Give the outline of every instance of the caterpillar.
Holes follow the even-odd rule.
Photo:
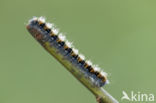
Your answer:
[[[108,83],[107,77],[107,73],[103,72],[99,67],[98,65],[93,65],[91,61],[89,60],[85,60],[85,56],[79,53],[79,52],[72,44],[72,43],[67,40],[65,36],[61,33],[60,34],[58,29],[56,29],[55,25],[50,23],[46,22],[44,17],[32,17],[34,18],[30,19],[26,27],[30,34],[43,46],[46,50],[50,52],[48,49],[45,45],[47,43],[51,44],[50,45],[50,48],[55,48],[60,55],[61,55],[71,63],[71,65],[72,65],[76,66],[83,75],[90,80],[91,84],[97,87],[101,87]],[[54,56],[55,58],[55,54],[51,54]]]

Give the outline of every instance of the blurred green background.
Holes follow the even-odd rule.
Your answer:
[[[0,0],[0,67],[0,103],[96,103],[94,96],[82,85],[61,65],[40,46],[31,36],[27,31],[25,27],[28,20],[34,16],[45,16],[49,22],[54,22],[61,31],[61,32],[65,33],[69,41],[73,41],[76,48],[78,48],[87,58],[92,60],[96,64],[97,64],[106,71],[109,75],[110,84],[103,87],[118,100],[121,101],[122,93],[123,90],[129,94],[131,91],[145,93],[151,93],[156,94],[156,80],[155,82],[156,74],[156,4],[156,0]],[[125,101],[122,103],[130,103]]]

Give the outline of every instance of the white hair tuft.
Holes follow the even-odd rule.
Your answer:
[[[44,23],[45,23],[45,17],[42,16],[38,18],[38,20]]]
[[[66,44],[69,48],[73,47],[72,42],[69,42],[67,39],[65,43],[66,43]]]
[[[58,35],[61,40],[64,41],[66,40],[66,36],[61,33]]]
[[[92,62],[89,60],[88,60],[85,62],[89,65],[92,65]]]
[[[78,54],[78,49],[72,48],[73,52],[76,54]]]
[[[101,75],[105,77],[107,77],[107,73],[102,71],[100,71]]]
[[[83,60],[85,60],[85,56],[83,54],[79,54],[79,57]]]
[[[50,23],[46,23],[46,25],[50,30],[53,26],[54,25]]]
[[[59,29],[53,28],[52,27],[52,32],[56,35],[59,33]]]
[[[94,70],[99,72],[101,70],[99,66],[97,65],[95,65],[93,66]]]

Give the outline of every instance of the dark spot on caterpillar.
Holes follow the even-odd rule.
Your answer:
[[[76,59],[78,58],[78,55],[73,55],[73,58]]]
[[[44,30],[47,32],[48,33],[52,32],[51,31],[51,29],[48,28]]]
[[[43,28],[45,27],[45,23],[43,23],[39,24],[40,27]]]
[[[97,76],[99,75],[99,72],[96,71],[94,74]]]
[[[70,48],[66,48],[65,50],[67,53],[68,54],[72,52],[72,49]]]
[[[83,60],[78,62],[82,65],[86,64],[85,63],[85,61]]]
[[[57,40],[58,38],[58,36],[57,35],[53,35],[51,36],[53,40]]]
[[[63,41],[59,41],[58,44],[63,47],[65,44],[65,42]]]
[[[92,70],[91,66],[87,66],[87,68],[86,69],[90,72]]]
[[[38,25],[38,21],[36,20],[30,22],[32,23],[30,24],[34,25]]]

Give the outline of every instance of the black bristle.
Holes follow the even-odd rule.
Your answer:
[[[99,72],[96,71],[94,74],[97,76],[98,74],[99,76]]]
[[[78,62],[82,65],[86,64],[85,63],[85,61],[83,60]]]
[[[65,44],[65,42],[63,41],[61,41],[57,43],[61,46],[64,46]]]
[[[65,49],[67,53],[68,54],[72,52],[72,49],[70,48],[66,48],[68,49]]]
[[[53,40],[57,40],[58,38],[58,36],[57,35],[53,35],[51,36]]]
[[[39,26],[42,28],[46,27],[45,26],[45,23],[41,23]]]
[[[51,29],[46,29],[46,32],[49,33],[51,32]]]
[[[78,55],[73,55],[73,58],[76,59],[78,58]]]
[[[89,66],[85,69],[88,69],[89,73],[92,69],[91,66]]]
[[[32,25],[37,25],[38,23],[38,21],[36,20],[34,20],[32,21],[31,22]]]

